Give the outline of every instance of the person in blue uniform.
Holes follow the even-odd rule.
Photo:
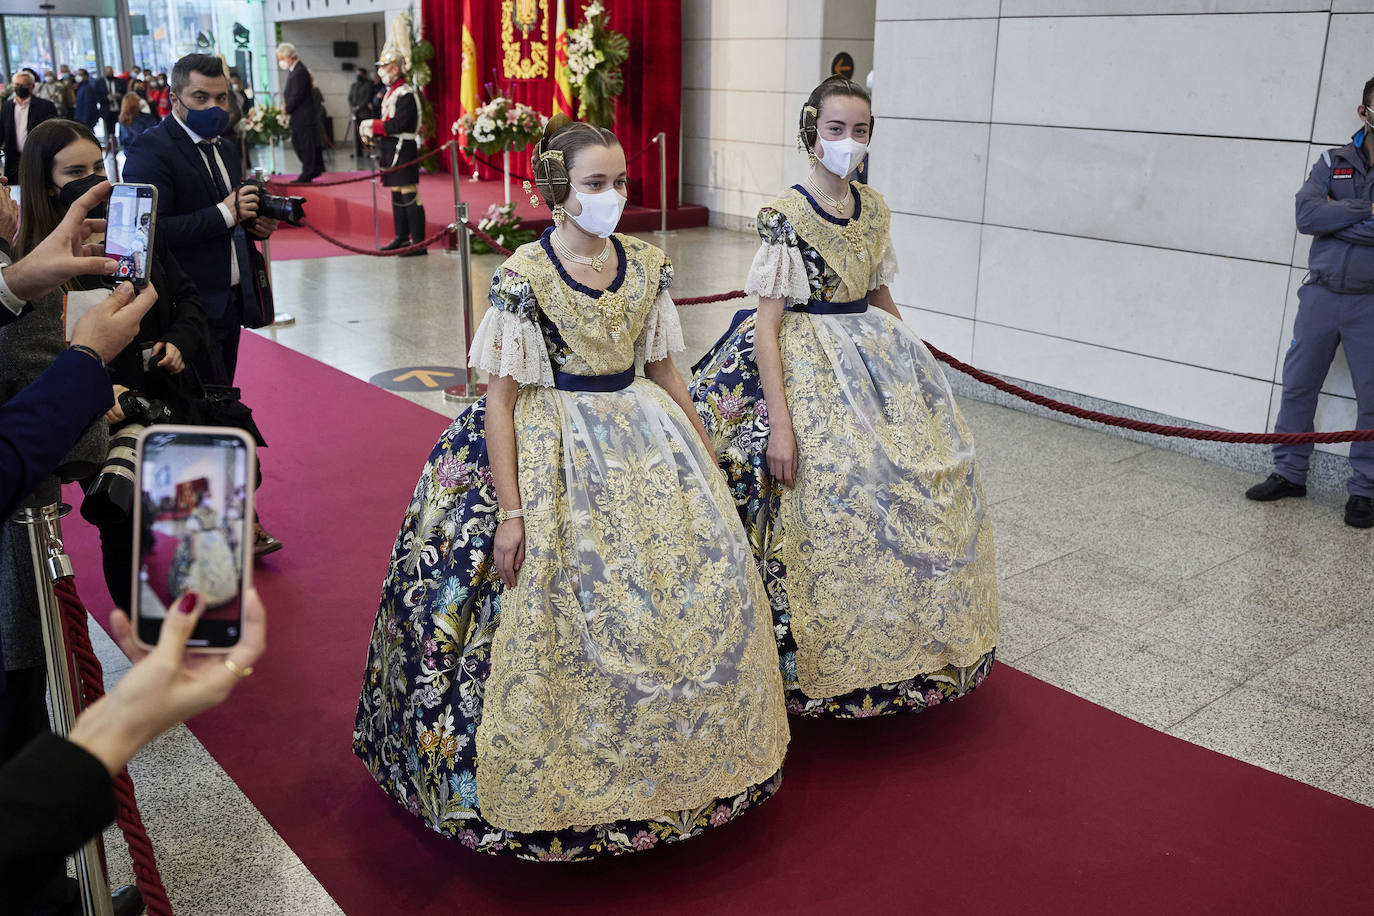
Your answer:
[[[1291,343],[1284,360],[1282,400],[1274,430],[1281,433],[1312,432],[1320,393],[1338,346],[1344,346],[1357,403],[1357,429],[1374,428],[1374,81],[1365,83],[1361,103],[1356,109],[1363,125],[1347,145],[1322,152],[1296,196],[1297,230],[1312,236],[1306,280],[1298,291],[1299,304]],[[1304,496],[1312,444],[1273,446],[1273,473],[1245,493],[1250,500],[1267,501]],[[1354,528],[1374,528],[1374,442],[1351,443],[1344,521]]]

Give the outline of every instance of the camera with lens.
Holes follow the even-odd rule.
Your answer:
[[[259,207],[257,215],[276,220],[292,226],[299,226],[305,217],[303,208],[306,198],[299,196],[287,196],[268,194],[266,176],[262,169],[255,169],[251,177],[244,179],[244,184],[258,188]]]
[[[147,426],[172,422],[172,413],[164,403],[136,391],[126,391],[117,399],[126,419],[112,434],[106,458],[101,470],[88,487],[81,508],[81,514],[87,521],[98,525],[114,523],[128,518],[132,508],[136,484],[136,449],[138,437]]]

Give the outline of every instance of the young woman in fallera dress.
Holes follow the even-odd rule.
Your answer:
[[[613,231],[625,202],[626,159],[611,132],[555,117],[532,159],[539,192],[554,211],[556,227],[514,253],[492,277],[489,309],[476,334],[469,360],[491,374],[488,394],[451,423],[426,463],[394,549],[372,638],[354,733],[355,750],[387,793],[433,828],[476,850],[544,860],[573,860],[649,849],[721,826],[770,797],[778,786],[789,731],[768,602],[729,491],[669,352],[682,349],[681,330],[669,290],[673,270],[662,250]]]
[[[974,444],[942,371],[915,333],[902,322],[888,288],[898,269],[889,234],[890,212],[878,192],[849,178],[866,156],[873,121],[867,92],[847,79],[831,78],[815,89],[802,110],[799,141],[814,163],[806,181],[787,190],[758,213],[760,245],[745,290],[760,296],[757,312],[740,312],[732,328],[698,365],[691,392],[730,483],[771,601],[789,708],[792,714],[849,717],[916,711],[963,696],[981,683],[993,665],[998,625],[992,530],[974,457]]]

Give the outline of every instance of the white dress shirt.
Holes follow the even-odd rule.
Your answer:
[[[228,172],[220,154],[217,143],[212,146],[215,165],[219,171],[224,187],[232,188]],[[206,157],[199,152],[203,147],[198,146],[202,141],[211,138],[203,138],[186,125],[184,121],[173,112],[173,116],[197,147],[197,153],[204,162]],[[241,279],[236,249],[231,240],[231,286],[238,286]],[[233,213],[225,203],[221,202],[217,206],[221,212],[227,227],[232,229],[237,221]]]
[[[22,153],[27,133],[30,107],[32,96],[28,99],[20,99],[16,96],[13,97],[17,147],[18,151]]]

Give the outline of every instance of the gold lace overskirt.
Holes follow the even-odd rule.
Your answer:
[[[478,797],[485,817],[505,830],[534,831],[660,816],[663,811],[693,808],[764,781],[779,770],[789,736],[769,606],[725,482],[679,407],[657,386],[641,378],[621,393],[574,393],[531,387],[522,389],[516,403],[519,481],[526,527],[526,556],[515,587],[503,592],[477,746]]]
[[[786,313],[780,336],[785,391],[801,457],[796,487],[783,493],[779,513],[791,628],[797,644],[797,680],[806,695],[824,697],[898,681],[949,666],[970,666],[996,645],[998,622],[993,536],[975,463],[973,442],[942,372],[919,339],[904,324],[872,307],[862,314],[830,316]]]

